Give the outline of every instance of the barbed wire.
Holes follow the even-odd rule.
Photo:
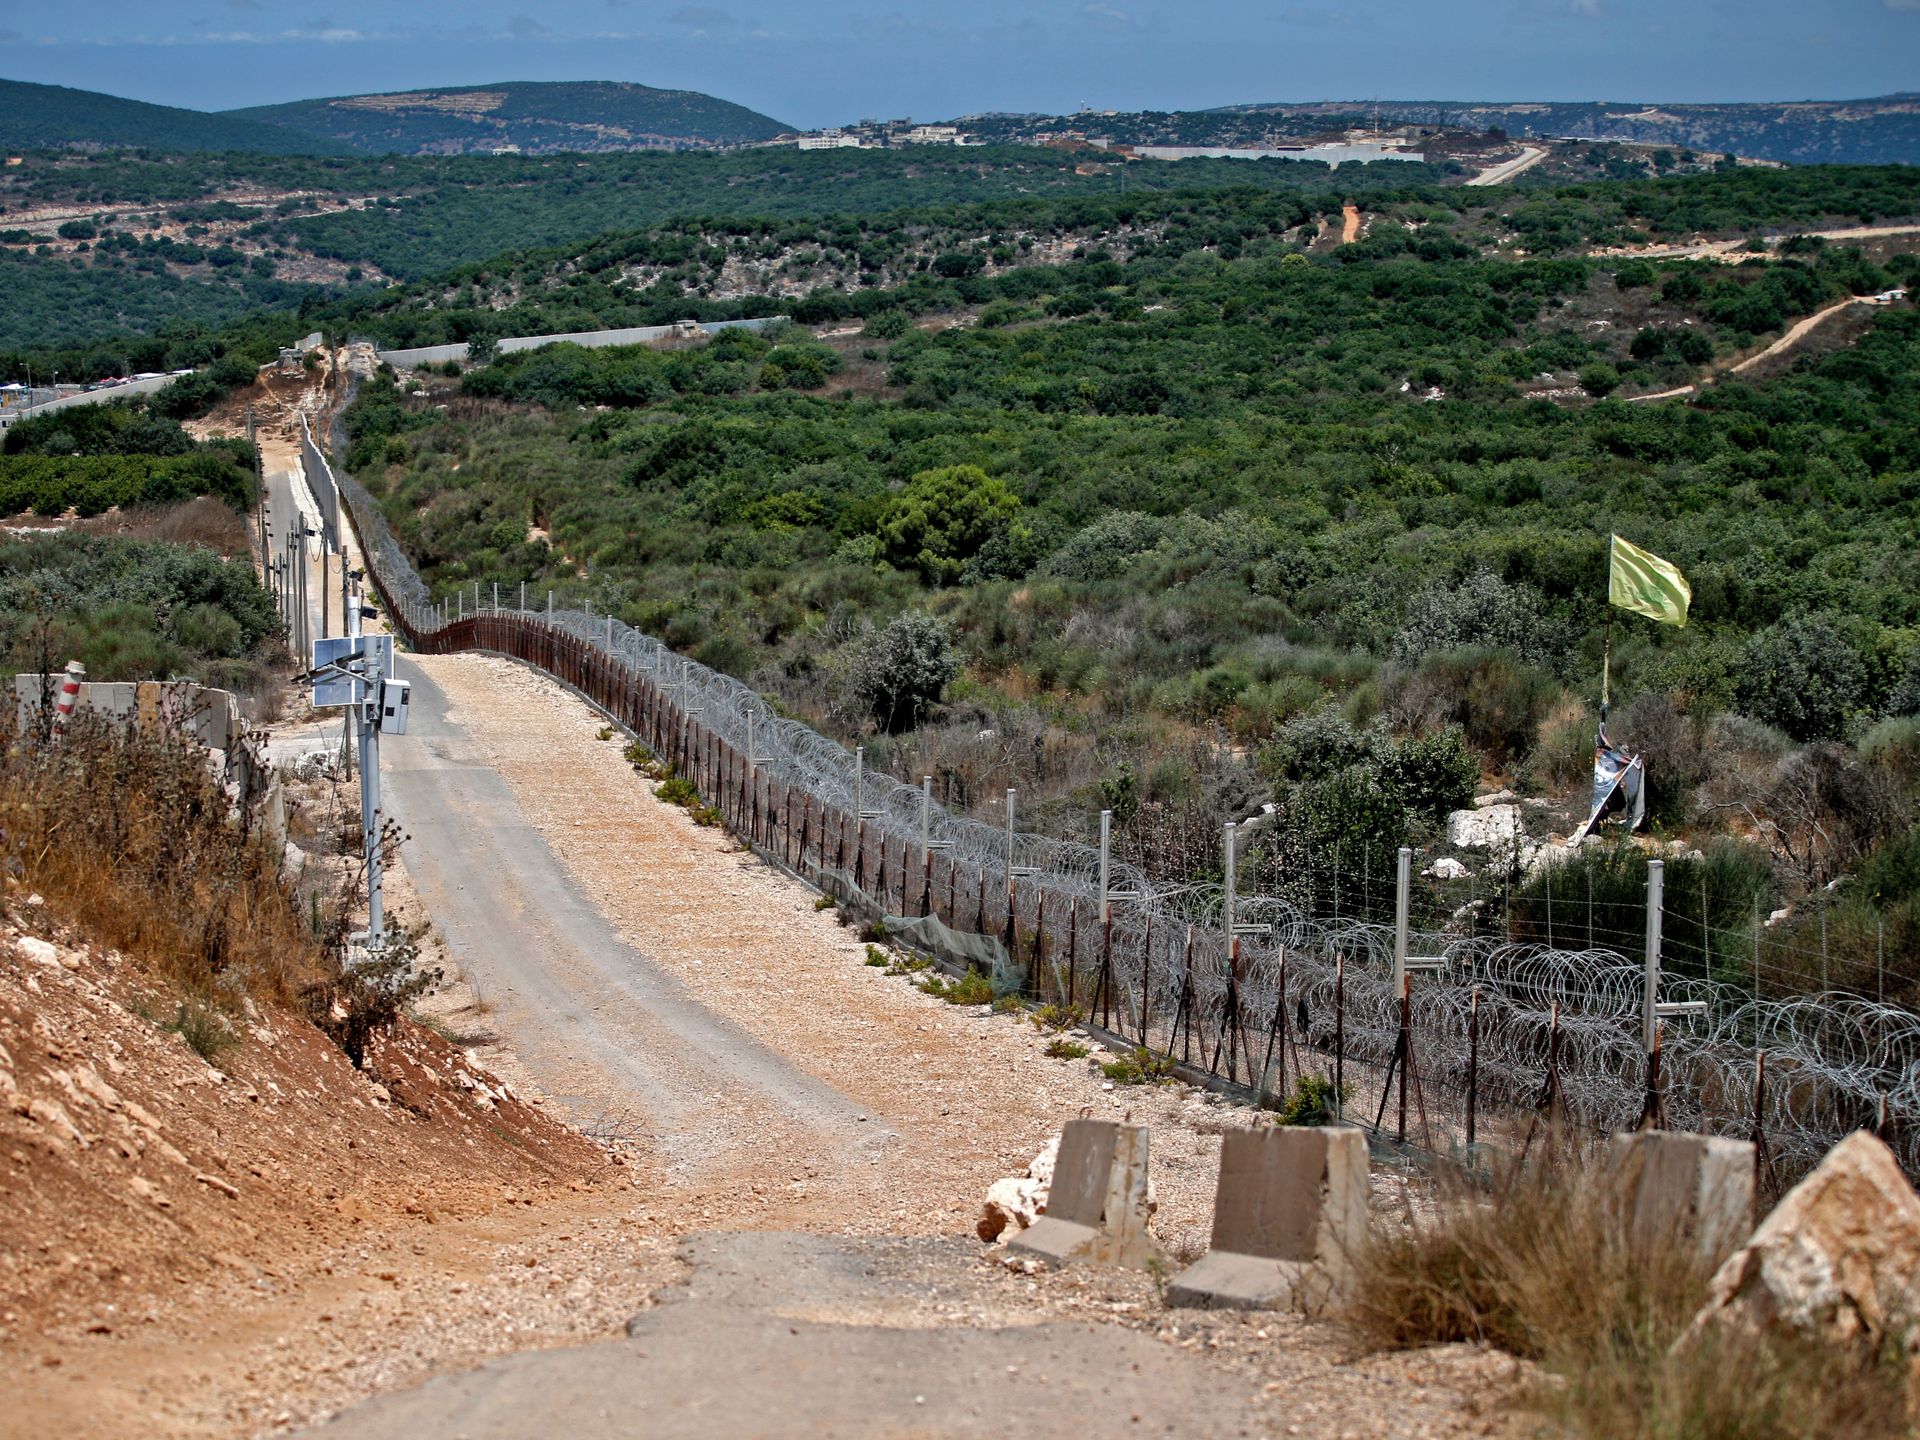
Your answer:
[[[375,583],[397,625],[422,649],[503,648],[554,669],[689,763],[709,789],[737,784],[783,807],[783,845],[818,873],[850,873],[880,910],[939,914],[1026,948],[1054,994],[1101,1001],[1106,1022],[1168,1053],[1199,1035],[1206,1068],[1254,1082],[1252,1054],[1282,1045],[1325,1059],[1337,1028],[1343,1064],[1390,1067],[1402,1035],[1402,1003],[1393,986],[1394,928],[1378,921],[1315,914],[1285,896],[1240,895],[1234,918],[1258,930],[1233,944],[1223,932],[1221,886],[1162,886],[1141,868],[1110,857],[1111,926],[1098,922],[1101,858],[1097,847],[957,816],[800,721],[775,714],[760,694],[610,617],[573,610],[488,611],[453,622],[444,617],[368,493],[349,476],[328,473],[346,501]],[[1409,951],[1441,962],[1410,981],[1408,1044],[1428,1085],[1458,1088],[1470,1064],[1480,1100],[1519,1112],[1536,1106],[1552,1074],[1570,1114],[1597,1132],[1634,1125],[1647,1099],[1647,1061],[1640,1032],[1645,980],[1636,934],[1620,928],[1621,947],[1563,948],[1496,935],[1453,934],[1444,926],[1413,931]],[[1902,1122],[1920,1112],[1920,1016],[1849,992],[1757,999],[1751,985],[1667,973],[1660,999],[1701,1002],[1701,1012],[1663,1027],[1663,1098],[1670,1124],[1741,1137],[1763,1134],[1784,1171],[1807,1168],[1849,1131],[1891,1115],[1885,1130],[1910,1174],[1920,1173],[1920,1128]],[[1391,885],[1365,876],[1371,912],[1391,911]],[[1764,1094],[1755,1060],[1766,1054]]]

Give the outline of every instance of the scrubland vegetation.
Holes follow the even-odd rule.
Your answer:
[[[17,423],[7,431],[0,460],[0,515],[79,516],[81,522],[0,536],[0,664],[15,672],[45,672],[76,658],[100,681],[186,678],[251,694],[267,684],[277,640],[273,602],[254,575],[244,514],[254,492],[253,450],[241,441],[196,442],[160,408],[120,403],[72,408]]]
[[[694,348],[519,352],[410,396],[384,380],[367,388],[349,419],[349,467],[372,487],[430,582],[447,591],[476,580],[590,601],[766,691],[966,809],[1019,784],[1027,821],[1080,837],[1113,808],[1128,851],[1167,874],[1217,868],[1218,820],[1272,800],[1283,810],[1262,883],[1327,890],[1313,858],[1340,848],[1353,869],[1384,879],[1397,844],[1428,837],[1483,784],[1506,783],[1578,808],[1587,786],[1605,622],[1605,537],[1617,530],[1679,563],[1695,587],[1690,627],[1616,626],[1614,737],[1648,754],[1655,826],[1719,844],[1697,864],[1709,913],[1696,934],[1704,968],[1812,984],[1801,925],[1821,924],[1824,977],[1903,993],[1912,983],[1912,884],[1900,859],[1914,816],[1920,572],[1913,568],[1920,325],[1909,310],[1879,311],[1850,348],[1814,353],[1776,379],[1717,383],[1694,404],[1636,406],[1620,398],[1690,381],[1834,298],[1912,281],[1916,261],[1805,241],[1745,264],[1493,255],[1436,225],[1380,224],[1358,245],[1316,247],[1313,203],[1248,194],[1139,202],[1112,249],[1086,243],[1057,263],[1017,263],[1014,219],[893,286],[810,292],[787,307],[820,330],[731,331]],[[1622,214],[1683,227],[1756,193],[1807,216],[1841,209],[1834,175],[1715,176],[1539,199],[1585,216],[1569,234],[1603,237]],[[636,241],[627,253],[512,275],[528,306],[612,282]],[[1754,942],[1753,916],[1844,877],[1832,899]],[[1859,212],[1912,203],[1905,177],[1863,172]],[[1501,900],[1500,922],[1526,926],[1536,900],[1516,873]],[[376,322],[459,313],[457,286],[410,312],[396,299]],[[1048,202],[1028,213],[1035,236],[1068,219]],[[649,283],[685,287],[713,255]]]

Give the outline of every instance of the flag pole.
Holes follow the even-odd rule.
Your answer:
[[[1600,721],[1604,725],[1608,717],[1610,705],[1610,657],[1613,628],[1613,607],[1610,602],[1607,607],[1607,617],[1603,650],[1603,669],[1602,692],[1600,706]]]
[[[1611,569],[1614,535],[1609,535],[1609,562],[1610,566],[1609,593],[1606,605],[1606,621],[1603,654],[1602,694],[1600,704],[1600,722],[1603,728],[1608,718],[1610,704],[1610,659],[1614,617],[1614,607],[1611,596]]]

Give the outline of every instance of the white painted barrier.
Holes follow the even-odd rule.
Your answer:
[[[676,324],[503,338],[495,346],[497,353],[513,353],[541,348],[552,344],[567,343],[593,348],[652,343],[685,332],[685,324]],[[397,369],[454,361],[465,364],[470,356],[470,345],[462,343],[376,351],[377,358]],[[775,323],[786,317],[760,317],[747,319],[698,322],[693,327],[708,337],[728,328],[759,329]]]

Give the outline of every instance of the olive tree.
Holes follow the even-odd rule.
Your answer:
[[[898,615],[883,629],[871,634],[855,652],[850,676],[852,695],[883,731],[893,734],[918,724],[929,708],[939,703],[949,682],[958,674],[962,662],[953,649],[949,629],[943,620],[920,611]]]

